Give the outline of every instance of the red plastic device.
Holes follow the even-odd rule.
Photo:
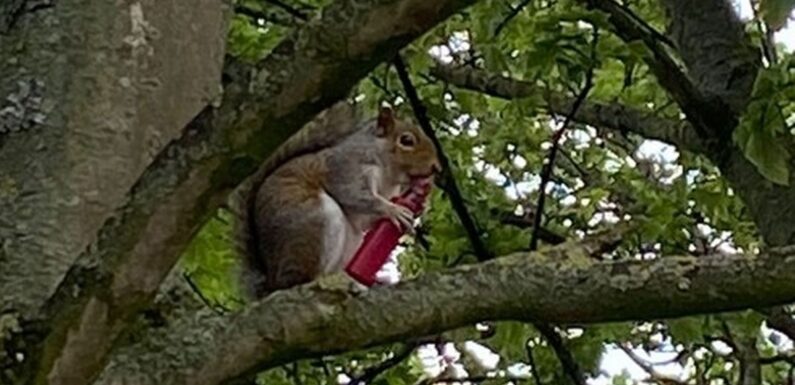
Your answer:
[[[358,282],[369,287],[376,283],[376,274],[386,262],[406,229],[401,229],[388,219],[381,219],[366,233],[361,245],[344,270]],[[424,208],[425,200],[431,189],[431,180],[429,178],[413,180],[410,190],[391,201],[410,209],[416,215],[420,214]]]

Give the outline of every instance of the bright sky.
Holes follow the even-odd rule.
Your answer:
[[[602,375],[588,381],[592,385],[612,385],[612,377],[626,373],[633,382],[638,383],[648,378],[648,374],[618,347],[606,344],[600,367]],[[458,362],[462,354],[451,344],[447,344],[440,355],[433,346],[428,346],[418,349],[418,355],[428,376],[436,376],[443,372],[449,377],[462,378],[467,376],[466,369]],[[684,379],[693,373],[692,362],[682,364],[670,362],[683,347],[674,346],[660,337],[661,349],[657,352],[647,353],[641,349],[632,349],[640,359],[654,364],[654,370],[661,375]],[[648,140],[639,147],[634,159],[649,159],[664,169],[669,168],[673,173],[672,178],[681,174],[681,168],[675,164],[680,154],[675,148],[658,141]],[[468,342],[463,345],[464,354],[472,357],[485,369],[495,369],[499,362],[499,356],[490,351],[487,347],[473,342]],[[449,46],[436,46],[428,53],[443,61],[448,60],[451,51],[468,50],[467,34],[457,32],[451,39]],[[774,35],[776,42],[784,45],[787,52],[792,52],[795,47],[795,21]],[[395,283],[401,278],[394,257],[384,268],[379,275],[379,280],[386,283]],[[538,188],[538,180],[530,180],[508,188],[505,193],[514,198],[531,192]],[[783,335],[762,326],[762,333],[766,336],[773,334],[778,342],[775,347],[779,350],[791,351],[794,343]],[[583,130],[574,130],[565,137],[587,147],[595,135]],[[752,9],[749,0],[734,0],[735,6],[741,18],[746,20],[752,18]],[[521,362],[509,367],[508,374],[529,376],[529,367]],[[486,176],[501,184],[503,176],[494,168],[481,164],[481,171],[485,172]],[[477,126],[460,124],[463,130],[465,126],[469,135],[477,134]],[[721,343],[712,347],[717,351],[729,352],[730,348]],[[616,156],[616,164],[635,161],[632,159],[620,159]],[[342,385],[349,380],[345,375],[339,379]],[[526,161],[519,156],[514,162],[522,164]],[[726,252],[734,251],[727,242]],[[468,117],[461,116],[460,122],[468,121]],[[704,232],[708,233],[713,231],[706,226]],[[397,249],[393,256],[401,252]],[[601,221],[608,218],[596,218]]]

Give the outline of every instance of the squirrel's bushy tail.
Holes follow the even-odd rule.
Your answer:
[[[236,218],[234,225],[234,236],[236,252],[241,258],[241,285],[245,296],[250,299],[262,298],[265,294],[265,273],[267,269],[264,259],[260,257],[256,228],[256,197],[258,188],[265,178],[258,172],[243,184],[233,197],[232,205]]]
[[[305,154],[315,152],[333,145],[359,129],[358,122],[358,112],[355,107],[345,101],[341,101],[323,111],[293,135],[265,160],[261,167],[240,186],[233,195],[231,205],[236,218],[234,228],[235,251],[241,256],[241,277],[244,291],[251,299],[261,298],[268,294],[265,280],[267,268],[267,263],[261,255],[260,251],[263,246],[259,244],[257,228],[257,195],[260,187],[271,173],[289,160]]]

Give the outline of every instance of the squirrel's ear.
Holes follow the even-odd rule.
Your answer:
[[[394,129],[395,123],[394,113],[392,109],[388,107],[380,107],[379,114],[377,120],[377,134],[380,136],[385,136]]]

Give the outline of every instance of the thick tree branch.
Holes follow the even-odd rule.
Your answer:
[[[297,359],[336,353],[429,335],[486,320],[517,320],[580,324],[641,319],[648,320],[776,305],[795,301],[795,253],[691,257],[666,257],[648,261],[628,260],[612,262],[594,262],[590,256],[612,238],[582,245],[570,243],[533,253],[518,253],[475,265],[469,265],[423,275],[390,287],[378,288],[359,295],[335,288],[337,278],[329,277],[307,285],[276,293],[238,314],[188,320],[149,339],[147,343],[119,351],[120,361],[105,374],[101,385],[130,378],[140,385],[165,383],[203,385],[220,383],[230,377],[242,378],[251,373]]]
[[[218,108],[208,107],[187,126],[181,138],[168,145],[148,168],[116,212],[99,233],[97,242],[88,249],[71,269],[45,309],[51,327],[36,357],[40,358],[37,383],[66,384],[85,384],[103,367],[108,353],[129,319],[151,301],[158,287],[189,241],[207,217],[243,179],[254,171],[263,158],[317,113],[345,95],[354,84],[381,62],[394,56],[397,50],[452,14],[470,4],[473,0],[422,1],[418,0],[392,0],[364,4],[341,0],[324,9],[321,16],[311,21],[288,37],[260,64],[249,66],[230,61],[225,71],[226,82],[223,101]]]
[[[603,127],[624,132],[631,132],[652,139],[664,141],[693,152],[704,152],[702,140],[698,137],[690,124],[657,117],[648,112],[635,109],[615,103],[609,104],[590,102],[586,100],[573,116],[576,121],[598,127]],[[545,92],[529,82],[513,79],[496,74],[491,74],[486,71],[472,68],[438,65],[431,70],[433,74],[443,80],[462,88],[506,99],[518,99],[542,94],[546,100],[549,111],[555,114],[564,115],[568,113],[575,102],[574,98],[562,94]]]
[[[745,24],[735,15],[733,3],[727,0],[706,0],[695,2],[684,0],[665,0],[660,2],[666,7],[669,18],[669,33],[686,65],[690,77],[701,92],[708,97],[718,97],[730,108],[722,114],[737,116],[742,113],[750,96],[750,92],[758,70],[761,68],[761,56],[758,49],[754,47],[745,31]],[[730,133],[735,125],[727,125],[717,128]]]

